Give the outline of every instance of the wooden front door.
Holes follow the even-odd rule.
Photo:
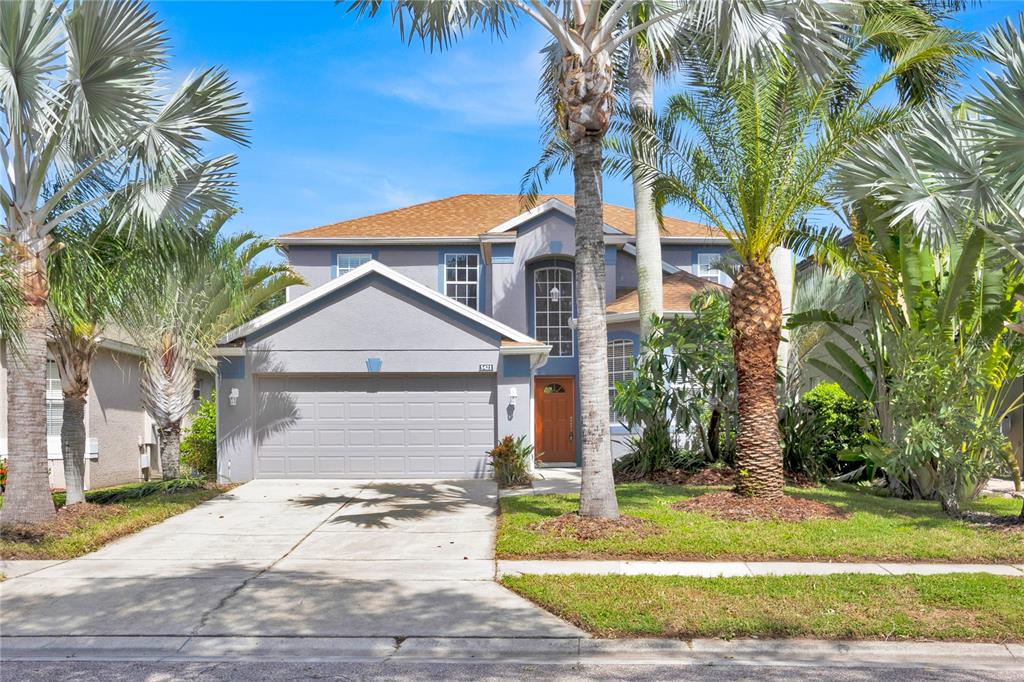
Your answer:
[[[575,383],[573,377],[536,377],[534,386],[535,408],[536,450],[543,454],[542,463],[576,463],[575,406]]]

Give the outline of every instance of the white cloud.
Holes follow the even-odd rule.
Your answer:
[[[450,52],[412,59],[388,69],[373,80],[360,84],[366,89],[413,104],[424,109],[455,116],[458,123],[476,126],[515,125],[537,125],[536,95],[538,80],[542,67],[542,58],[536,49],[519,50],[513,55],[507,49],[488,51],[477,49],[457,49]]]

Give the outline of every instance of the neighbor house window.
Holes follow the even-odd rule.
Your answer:
[[[609,386],[609,403],[611,407],[610,413],[611,421],[616,423],[621,421],[620,415],[614,410],[614,401],[616,394],[616,383],[627,381],[632,377],[634,365],[633,343],[630,339],[609,341],[607,350]]]
[[[372,255],[368,253],[355,253],[351,254],[337,254],[337,276],[343,275],[368,262],[372,259]]]
[[[479,254],[445,254],[445,292],[447,296],[474,309],[478,309],[479,267]]]
[[[722,274],[721,271],[713,267],[721,258],[720,254],[712,253],[702,253],[698,254],[697,267],[697,276],[714,282],[721,283]]]
[[[47,437],[59,437],[61,433],[63,417],[63,395],[61,381],[56,363],[48,359],[47,364],[46,399],[47,431]]]
[[[537,339],[552,346],[551,357],[571,357],[574,353],[573,330],[571,326],[573,303],[573,271],[562,267],[550,267],[536,270],[534,278],[535,334]]]

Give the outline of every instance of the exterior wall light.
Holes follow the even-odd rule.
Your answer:
[[[236,386],[230,390],[229,395],[229,404],[232,406],[236,406],[238,401],[239,395],[239,390]]]
[[[560,296],[561,292],[557,286],[553,286],[550,290],[549,294],[551,302],[557,304],[560,300]]]
[[[517,403],[518,394],[516,388],[512,387],[509,391],[509,405],[514,407]]]

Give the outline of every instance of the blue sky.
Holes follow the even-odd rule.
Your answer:
[[[537,159],[539,128],[535,98],[544,35],[526,22],[502,43],[481,35],[468,36],[446,52],[429,53],[418,44],[404,44],[386,16],[359,20],[331,2],[156,2],[155,8],[172,37],[172,74],[179,79],[194,69],[217,65],[226,67],[242,88],[252,108],[252,145],[239,151],[238,200],[243,212],[232,221],[234,230],[253,230],[270,236],[460,193],[518,192],[521,175]],[[1024,10],[1024,0],[990,1],[959,16],[961,28],[980,31]],[[605,187],[605,201],[631,206],[631,192],[625,182],[608,180]],[[552,181],[550,191],[572,192],[571,176]],[[684,209],[672,213],[691,218]]]

